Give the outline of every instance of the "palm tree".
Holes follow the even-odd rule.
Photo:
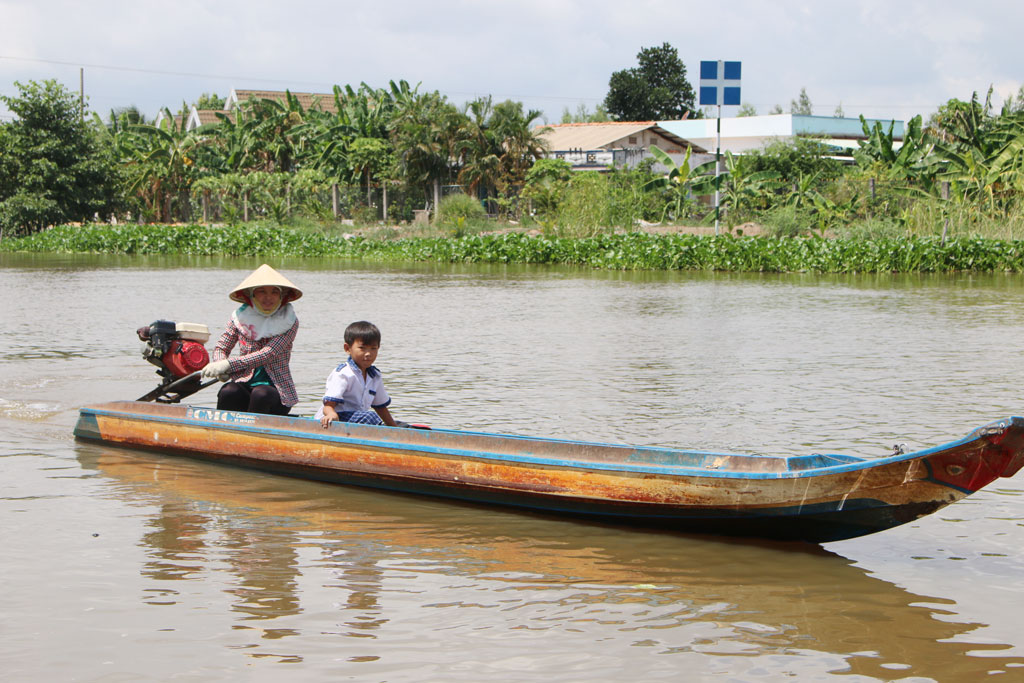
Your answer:
[[[490,96],[468,102],[465,112],[466,116],[458,149],[461,162],[459,182],[467,187],[471,195],[477,195],[482,187],[488,194],[492,190],[501,195],[507,195],[516,187],[522,187],[527,172],[537,160],[544,157],[547,147],[541,135],[544,129],[531,128],[532,122],[541,116],[541,112],[534,110],[524,112],[522,103],[509,100],[493,105]]]
[[[470,196],[477,197],[482,186],[486,192],[498,183],[501,173],[501,147],[490,127],[493,110],[490,96],[468,102],[462,112],[464,119],[456,145],[460,168],[457,179],[460,184],[467,188]]]
[[[544,157],[549,150],[548,145],[542,135],[550,129],[532,126],[533,122],[542,116],[542,112],[538,110],[529,110],[524,112],[522,103],[508,100],[495,106],[491,122],[491,126],[503,149],[502,164],[504,176],[503,183],[507,191],[513,187],[523,185],[526,174],[536,161]]]
[[[439,199],[439,182],[450,175],[452,160],[456,158],[459,135],[463,117],[454,106],[447,102],[446,98],[435,91],[431,93],[413,94],[399,102],[390,126],[391,140],[400,165],[410,184],[426,184],[429,197],[431,184],[436,204]]]

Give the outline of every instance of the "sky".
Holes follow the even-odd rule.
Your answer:
[[[816,115],[858,117],[905,120],[919,114],[926,118],[950,98],[984,97],[991,85],[997,107],[1024,84],[1024,51],[1018,46],[1024,26],[1024,4],[1016,0],[815,0],[670,0],[429,0],[289,0],[178,0],[174,2],[94,0],[0,0],[0,95],[17,96],[15,83],[55,79],[77,95],[82,82],[88,107],[105,118],[112,109],[135,106],[152,119],[163,106],[175,111],[208,92],[225,98],[233,88],[330,92],[335,85],[386,87],[391,80],[405,80],[422,91],[438,91],[458,105],[480,96],[515,100],[544,113],[539,122],[559,123],[565,110],[593,109],[605,99],[611,73],[636,66],[639,50],[668,43],[676,49],[696,90],[702,59],[742,62],[742,101],[765,115],[777,104],[786,110],[805,88]],[[0,121],[10,121],[13,115],[0,102]],[[722,116],[735,116],[736,107],[723,107]]]

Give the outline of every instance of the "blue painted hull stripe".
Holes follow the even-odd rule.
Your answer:
[[[95,408],[82,408],[81,415],[105,416],[119,419],[257,434],[286,440],[323,441],[346,446],[358,446],[388,450],[427,453],[451,457],[585,470],[721,479],[772,480],[783,479],[800,479],[818,476],[839,474],[925,458],[929,455],[972,441],[969,437],[928,449],[879,459],[861,459],[852,463],[793,471],[773,472],[736,472],[681,465],[670,466],[640,465],[619,461],[611,463],[558,459],[525,455],[494,454],[486,452],[383,441],[266,427],[259,427],[231,422],[208,421],[196,418],[176,418]],[[697,451],[673,451],[668,449],[638,448],[596,443],[445,430],[433,430],[433,433],[510,439],[542,444],[546,443],[601,447],[632,450],[638,453],[676,453],[690,455],[756,457],[773,457]],[[282,419],[309,420],[313,419],[295,417]],[[930,478],[934,483],[948,485]]]

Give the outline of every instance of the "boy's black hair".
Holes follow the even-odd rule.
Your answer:
[[[381,339],[381,334],[379,329],[372,323],[365,321],[352,322],[345,330],[344,335],[344,343],[350,345],[356,341],[360,341],[364,344],[375,344],[379,346]]]

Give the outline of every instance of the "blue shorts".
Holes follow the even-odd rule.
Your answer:
[[[352,423],[376,425],[384,425],[382,419],[373,411],[346,411],[338,413],[339,421]]]

